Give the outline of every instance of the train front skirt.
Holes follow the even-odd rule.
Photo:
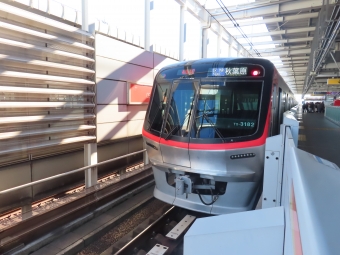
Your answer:
[[[161,166],[153,164],[152,168],[154,174],[156,185],[154,191],[154,197],[167,203],[177,206],[192,210],[215,215],[240,212],[255,209],[257,203],[262,191],[262,185],[257,182],[228,182],[224,194],[198,194],[191,186],[188,190],[189,185],[184,181],[182,186],[179,178],[183,179],[183,175],[178,175],[179,177],[174,177],[177,175],[171,173],[165,168]]]

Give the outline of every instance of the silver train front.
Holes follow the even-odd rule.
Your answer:
[[[232,213],[250,210],[255,208],[259,197],[262,191],[262,183],[265,145],[260,146],[226,150],[190,150],[161,144],[150,139],[144,136],[144,140],[152,167],[156,184],[154,195],[156,198],[173,205],[193,210],[216,215],[221,214]],[[200,190],[209,188],[216,190],[217,183],[223,188],[221,194],[201,194],[201,198],[197,192],[196,187]],[[211,205],[204,204],[201,199],[206,203]]]

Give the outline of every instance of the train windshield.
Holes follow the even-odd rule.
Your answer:
[[[170,139],[181,140],[185,138],[198,139],[224,139],[229,140],[235,138],[240,138],[254,135],[258,131],[261,100],[261,96],[263,88],[263,81],[259,80],[243,80],[239,81],[235,79],[206,78],[199,80],[185,80],[179,79],[172,82],[156,83],[153,97],[144,127],[148,130],[156,135],[161,135],[165,140]]]
[[[145,124],[147,129],[151,131],[156,133],[160,133],[162,126],[166,108],[167,98],[170,93],[171,85],[171,83],[165,83],[161,84],[156,84],[153,98],[150,109],[149,118],[147,118],[147,122]]]
[[[262,87],[263,81],[212,81],[202,79],[196,109],[196,114],[191,133],[191,138],[223,138],[242,137],[252,135],[257,131],[258,125]]]
[[[169,100],[168,114],[167,114],[164,127],[163,133],[166,134],[165,139],[171,136],[188,137],[190,129],[190,122],[192,114],[196,90],[194,82],[190,81],[175,81],[172,88],[171,98]]]

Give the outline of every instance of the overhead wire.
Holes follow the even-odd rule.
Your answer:
[[[248,37],[241,28],[237,22],[229,11],[227,7],[225,5],[222,0],[216,0],[216,1],[227,16],[233,24],[235,28],[239,31],[242,37],[244,38],[251,48],[251,50],[253,50],[258,57],[262,57],[261,56],[260,52],[256,49],[255,50],[254,45]]]
[[[226,31],[231,37],[233,35],[230,35],[230,34],[224,26],[211,14],[213,13],[210,13],[208,9],[205,8],[205,6],[202,6],[205,10],[210,16],[211,17]],[[249,51],[247,52],[252,56],[253,56]],[[243,48],[245,49],[244,46]]]

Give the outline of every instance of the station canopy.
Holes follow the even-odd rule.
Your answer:
[[[295,94],[301,94],[312,93],[316,91],[339,91],[340,84],[327,85],[327,79],[340,77],[340,48],[338,32],[340,25],[340,10],[336,0],[257,0],[240,0],[236,1],[224,0],[189,0],[185,3],[197,11],[197,6],[210,14],[206,20],[211,19],[212,27],[221,25],[230,37],[230,41],[236,41],[236,47],[244,47],[252,57],[266,58],[272,61],[288,85]]]

